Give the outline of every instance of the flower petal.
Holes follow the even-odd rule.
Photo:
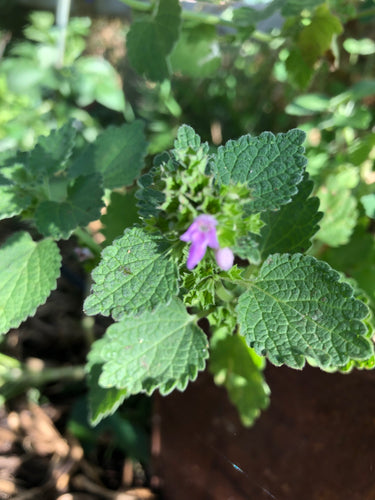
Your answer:
[[[190,247],[189,254],[187,262],[187,269],[191,270],[202,260],[205,254],[207,247],[207,242],[205,237],[201,235],[201,237],[194,240]]]

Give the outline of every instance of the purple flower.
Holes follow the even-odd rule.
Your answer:
[[[212,248],[216,250],[216,259],[218,264],[223,270],[227,270],[232,267],[234,257],[232,251],[228,248],[220,249],[216,231],[217,221],[214,217],[210,215],[203,214],[198,216],[184,234],[180,236],[181,241],[191,242],[187,263],[187,268],[191,270],[202,260],[208,247]]]

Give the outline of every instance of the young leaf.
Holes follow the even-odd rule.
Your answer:
[[[310,239],[319,229],[318,223],[324,214],[318,211],[319,205],[319,199],[316,197],[309,198],[313,188],[313,182],[309,180],[306,173],[304,179],[298,186],[299,190],[290,203],[283,206],[277,211],[271,211],[262,213],[262,221],[266,224],[261,228],[260,243],[260,249],[264,258],[272,253],[287,253],[305,252],[311,245]]]
[[[285,364],[293,368],[303,368],[306,357],[312,358],[322,368],[343,366],[351,359],[367,359],[373,355],[373,346],[366,336],[366,326],[360,321],[368,315],[368,309],[364,303],[353,298],[353,290],[348,284],[339,282],[339,274],[326,263],[309,256],[298,254],[277,254],[269,257],[262,267],[255,281],[251,283],[248,290],[240,296],[237,309],[241,333],[258,354],[268,356],[271,362],[277,365]]]
[[[100,314],[107,316],[111,314],[114,319],[119,320],[126,314],[132,314],[139,313],[145,310],[152,310],[160,304],[167,304],[178,291],[178,274],[176,265],[168,254],[171,245],[160,236],[144,232],[141,228],[135,227],[126,230],[123,236],[104,249],[101,262],[93,271],[92,276],[94,283],[92,287],[92,294],[86,299],[84,307],[87,314],[91,315]]]
[[[72,152],[76,135],[76,129],[72,126],[72,122],[70,121],[59,129],[54,130],[47,136],[40,136],[34,149],[29,153],[28,164],[30,171],[36,178],[50,176],[59,171],[64,169],[66,163]]]
[[[195,380],[199,371],[204,369],[208,353],[207,338],[200,328],[195,324],[196,318],[188,314],[182,303],[175,298],[169,305],[162,305],[153,312],[145,312],[138,317],[128,316],[124,317],[122,321],[112,324],[107,330],[103,342],[99,341],[93,344],[94,355],[99,356],[104,361],[102,374],[99,379],[99,384],[106,388],[114,387],[126,390],[128,395],[144,392],[150,395],[157,388],[163,396],[169,393],[176,388],[183,391],[190,380]]]
[[[297,186],[302,180],[306,160],[303,155],[304,149],[301,145],[305,138],[305,133],[297,128],[288,132],[275,135],[269,132],[264,132],[259,137],[244,136],[235,141],[231,140],[224,146],[219,147],[217,153],[213,158],[212,168],[218,184],[247,183],[251,191],[249,206],[249,211],[255,213],[260,211],[277,209],[290,201],[292,196],[297,193]]]
[[[89,175],[96,172],[101,174],[103,178],[104,187],[110,189],[126,186],[130,186],[139,175],[144,165],[144,159],[146,152],[147,144],[144,133],[144,124],[140,121],[136,121],[129,124],[125,124],[120,127],[110,127],[98,137],[94,143],[88,145],[81,155],[76,159],[70,169],[69,173],[70,177],[76,177],[80,175]]]
[[[35,212],[35,220],[38,231],[45,236],[51,236],[55,239],[67,239],[78,226],[85,226],[90,222],[100,217],[100,209],[103,205],[102,199],[103,193],[100,175],[79,176],[68,190],[67,199],[63,202],[49,201],[44,201],[39,204]]]
[[[229,336],[216,340],[214,335],[210,343],[210,360],[209,367],[212,374],[217,385],[224,385],[228,391],[229,397],[232,402],[238,409],[242,423],[246,426],[252,425],[255,419],[259,417],[261,410],[268,407],[270,390],[263,377],[262,370],[264,367],[264,361],[256,355],[252,349],[247,346],[244,338],[237,335]]]
[[[35,243],[27,232],[18,232],[8,239],[0,249],[0,274],[2,278],[0,285],[0,334],[16,327],[29,316],[33,315],[37,307],[45,302],[50,293],[56,286],[56,281],[60,273],[61,258],[57,244],[48,238]]]
[[[171,52],[179,34],[181,8],[178,0],[158,0],[156,13],[151,19],[137,21],[132,24],[127,37],[127,49],[130,62],[137,72],[144,75],[148,78],[155,81],[161,81],[169,77],[169,64],[167,57]]]

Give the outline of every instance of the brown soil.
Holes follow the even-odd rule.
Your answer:
[[[154,482],[161,488],[163,500],[375,500],[375,372],[354,372],[348,375],[324,373],[317,369],[307,368],[300,372],[285,368],[269,367],[265,372],[272,391],[271,404],[252,428],[246,429],[241,426],[236,411],[229,402],[224,389],[215,387],[209,374],[201,375],[196,383],[190,385],[185,393],[175,393],[165,398],[157,398],[154,420],[155,433],[153,447],[155,477]]]

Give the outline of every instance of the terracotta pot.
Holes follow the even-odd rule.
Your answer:
[[[269,366],[265,374],[272,391],[271,404],[252,428],[246,429],[240,423],[236,411],[229,401],[225,390],[215,386],[210,375],[205,373],[183,393],[176,392],[165,398],[158,396],[155,403],[153,446],[154,485],[159,487],[162,500],[375,500],[375,372],[353,372],[349,374],[326,374],[317,369],[307,368],[301,372],[289,369]]]

